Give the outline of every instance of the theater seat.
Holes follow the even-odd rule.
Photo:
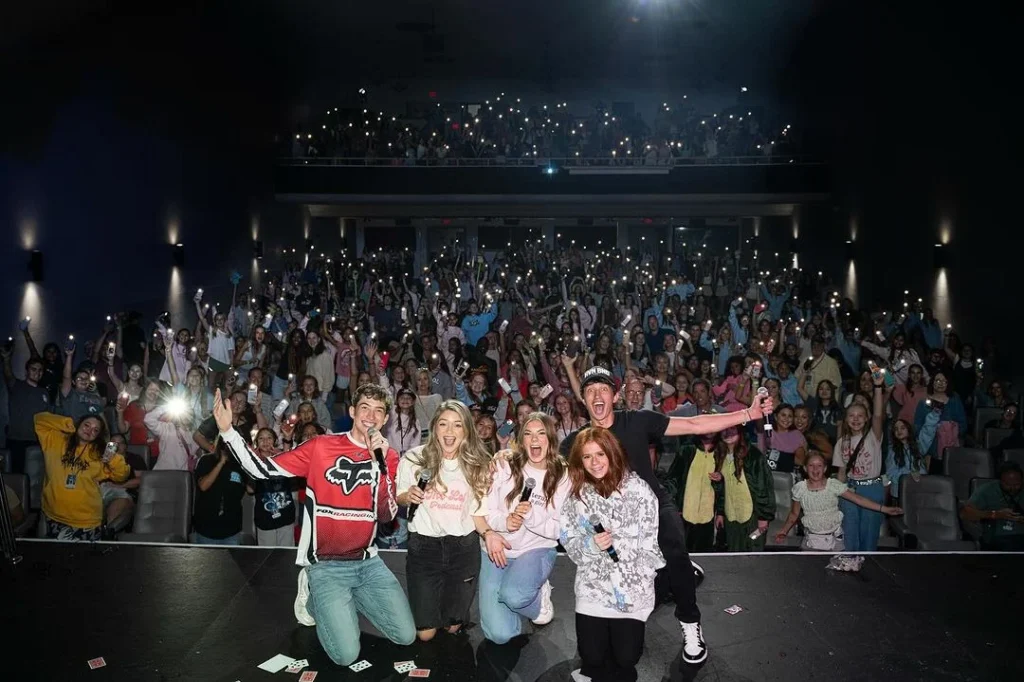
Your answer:
[[[916,480],[909,476],[902,478],[900,501],[905,514],[891,519],[892,528],[898,538],[902,549],[918,549],[932,551],[971,551],[977,549],[977,543],[967,540],[962,540],[953,480],[949,477],[929,475]]]
[[[799,547],[802,542],[802,538],[796,535],[795,529],[790,533],[782,545],[775,545],[774,536],[782,529],[789,514],[792,504],[793,475],[791,473],[772,471],[776,505],[775,518],[768,526],[766,548],[776,547],[789,548]]]
[[[943,460],[943,474],[951,478],[953,482],[956,497],[962,502],[970,497],[970,480],[976,478],[991,478],[994,474],[994,466],[992,456],[987,450],[976,448],[954,447],[946,450]]]
[[[1012,435],[1014,429],[996,428],[986,428],[984,434],[984,447],[987,449],[991,449],[997,446],[1005,439]]]
[[[131,466],[137,471],[148,470],[152,468],[151,457],[149,447],[145,445],[126,445],[127,456],[126,459]]]
[[[23,474],[4,474],[4,483],[13,490],[18,497],[21,506],[25,514],[25,519],[19,524],[14,527],[15,537],[27,537],[33,535],[38,522],[38,515],[30,510],[30,489],[28,477]],[[9,505],[12,500],[8,500]]]
[[[982,443],[984,437],[985,425],[993,420],[1002,418],[1003,412],[1003,408],[995,407],[980,407],[975,410],[974,423],[972,434],[976,443]]]
[[[970,522],[966,521],[961,518],[961,525],[966,535],[975,540],[980,541],[982,535],[983,529],[980,522]],[[971,497],[978,488],[992,481],[999,480],[994,478],[974,478],[970,480],[969,489]],[[961,508],[966,500],[963,499],[960,503]]]
[[[242,545],[256,545],[254,518],[254,495],[245,494],[242,500],[242,533],[240,541]]]
[[[5,474],[11,471],[12,464],[11,463],[9,450],[5,449],[0,449],[0,468]]]
[[[189,539],[194,494],[192,476],[188,471],[166,471],[140,471],[141,480],[133,528],[133,532],[122,537],[124,541],[147,542],[162,542],[185,543]]]
[[[1024,468],[1024,449],[1007,449],[1003,451],[1004,461],[1014,461]]]

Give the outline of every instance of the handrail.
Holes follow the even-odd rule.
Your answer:
[[[443,167],[506,168],[510,167],[549,168],[651,168],[741,166],[794,165],[815,165],[823,163],[819,158],[802,155],[775,155],[771,156],[707,157],[685,157],[649,162],[642,157],[611,157],[591,158],[579,157],[557,158],[527,157],[500,157],[472,158],[460,157],[411,159],[370,157],[364,158],[328,157],[283,157],[278,159],[278,165],[285,166],[413,168]]]

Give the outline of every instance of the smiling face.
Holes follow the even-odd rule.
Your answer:
[[[475,374],[472,378],[469,383],[470,388],[475,394],[479,395],[483,393],[486,388],[486,378],[481,374]]]
[[[535,417],[524,424],[521,442],[526,453],[529,464],[538,469],[544,468],[551,445],[547,428],[541,419]]]
[[[949,381],[945,374],[940,372],[935,374],[932,379],[933,385],[933,393],[941,395],[945,395],[947,393],[949,386]]]
[[[609,467],[608,456],[597,442],[591,441],[583,445],[582,454],[582,462],[585,470],[593,479],[600,480],[608,473]]]
[[[465,430],[466,426],[459,413],[452,410],[445,410],[438,417],[434,433],[435,439],[442,453],[445,458],[452,458],[457,456],[459,448],[465,440],[466,435]]]
[[[787,407],[776,412],[775,415],[775,421],[780,431],[788,431],[793,425],[794,417],[794,413],[792,409]]]
[[[494,419],[489,416],[483,415],[476,419],[475,423],[475,427],[479,438],[483,440],[488,441],[496,435],[496,425]]]
[[[868,420],[867,410],[861,405],[855,402],[848,407],[846,412],[845,423],[848,429],[854,433],[861,433],[863,430]]]
[[[522,426],[527,418],[534,412],[534,408],[522,401],[516,408],[516,421],[519,426]]]
[[[893,425],[893,435],[897,440],[905,442],[909,437],[909,430],[906,424],[903,420],[897,420]]]
[[[275,445],[275,437],[273,432],[267,429],[263,429],[259,433],[256,440],[256,446],[261,453],[272,453]]]
[[[90,417],[82,420],[78,427],[76,432],[79,440],[85,443],[91,443],[95,442],[102,432],[102,424],[98,417]]]
[[[599,423],[606,421],[612,415],[613,393],[612,388],[606,384],[598,382],[588,385],[584,390],[584,401],[589,415],[592,421]]]
[[[819,483],[824,480],[825,470],[826,469],[824,460],[818,455],[812,455],[809,458],[805,466],[809,480],[815,483]]]
[[[352,431],[358,442],[368,443],[368,429],[373,428],[380,432],[388,418],[387,406],[382,401],[365,396],[360,396],[356,405],[349,407],[349,415],[353,420]]]
[[[793,422],[796,429],[801,432],[806,432],[810,425],[810,412],[805,408],[798,408],[794,410],[794,415]]]

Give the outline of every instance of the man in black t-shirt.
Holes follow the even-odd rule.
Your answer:
[[[247,478],[234,458],[229,456],[226,448],[221,443],[216,453],[204,455],[197,463],[194,474],[197,486],[193,512],[194,542],[198,544],[213,544],[236,545],[241,544],[242,528],[242,511],[241,502],[246,492]]]
[[[593,367],[583,375],[580,388],[590,419],[590,426],[609,429],[622,443],[632,469],[647,482],[659,499],[659,523],[658,542],[666,561],[665,569],[676,603],[675,613],[680,622],[683,636],[683,661],[691,665],[706,661],[707,651],[700,624],[700,613],[696,603],[695,567],[690,560],[686,547],[682,517],[668,493],[657,481],[649,453],[649,446],[665,436],[699,435],[713,433],[759,419],[773,410],[770,399],[755,398],[754,406],[743,411],[724,414],[687,417],[671,417],[649,410],[614,410],[614,380],[611,373],[601,367]],[[568,455],[576,436],[575,431],[563,441],[560,448],[563,455]],[[566,358],[567,369],[571,368],[572,360]]]

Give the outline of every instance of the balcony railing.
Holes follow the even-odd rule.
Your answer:
[[[823,163],[819,158],[802,155],[773,155],[768,156],[706,157],[680,157],[667,160],[648,161],[642,157],[615,157],[593,158],[576,157],[560,158],[524,157],[518,158],[506,157],[471,158],[461,157],[412,159],[396,158],[294,157],[283,157],[278,159],[278,165],[285,166],[427,168],[453,167],[494,168],[522,167],[531,168],[616,168],[658,169],[686,167],[757,166],[776,166],[793,164],[814,165]]]

